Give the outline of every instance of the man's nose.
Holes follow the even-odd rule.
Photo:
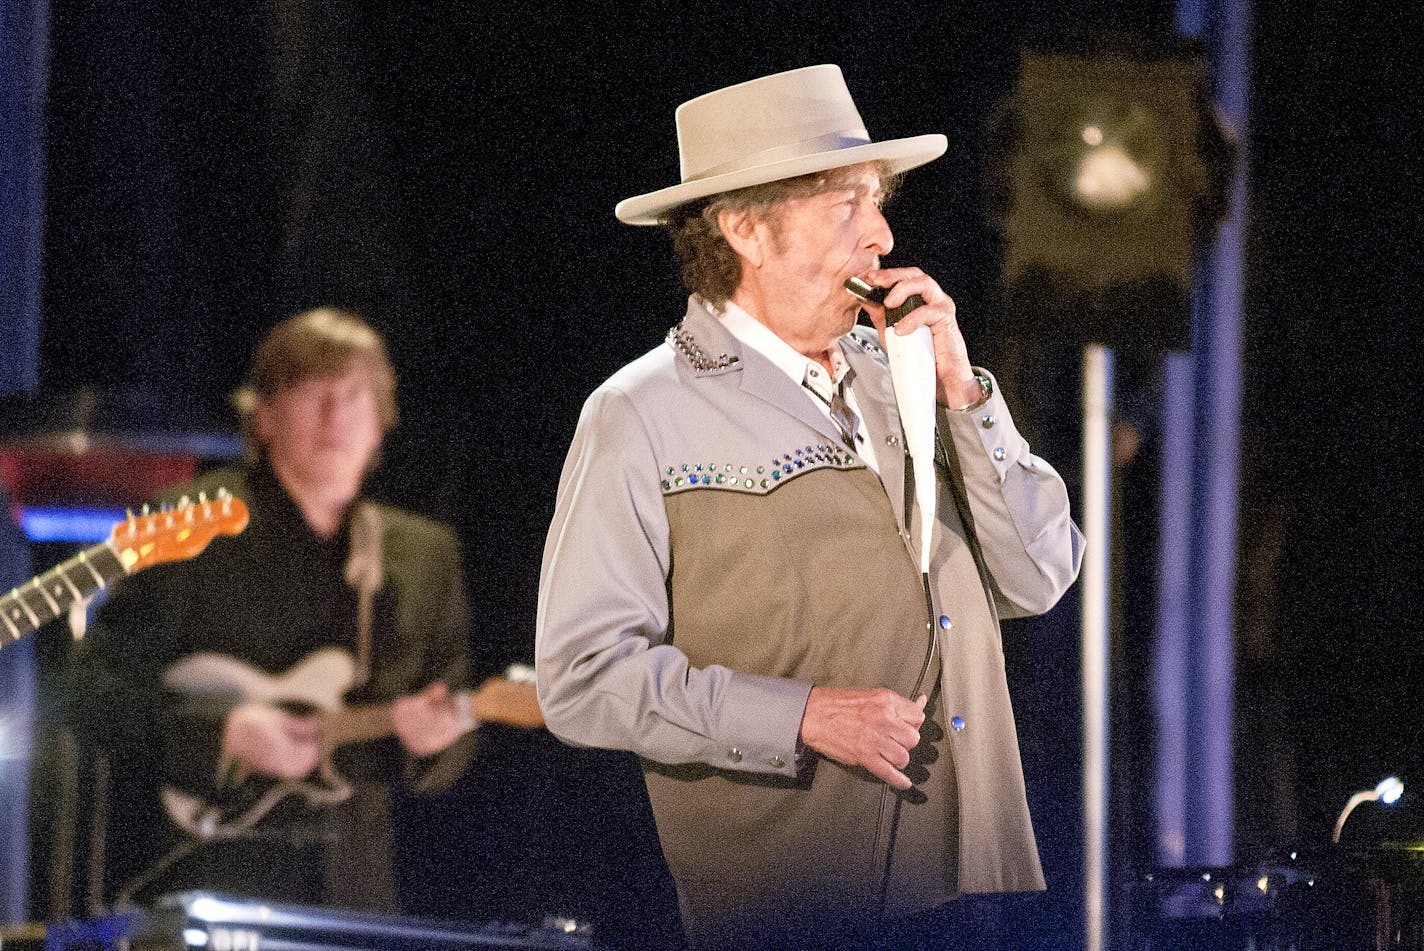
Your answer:
[[[347,407],[347,401],[335,394],[328,394],[323,399],[321,405],[321,417],[328,421],[337,419],[343,415]]]
[[[862,238],[862,245],[879,256],[887,255],[892,250],[894,241],[891,229],[879,206],[871,202],[866,202],[865,222]]]

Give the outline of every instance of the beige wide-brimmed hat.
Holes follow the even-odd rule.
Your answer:
[[[878,142],[871,141],[838,66],[826,64],[791,70],[720,89],[683,103],[676,111],[682,183],[621,201],[614,211],[619,220],[632,225],[653,225],[670,209],[694,200],[737,189],[864,162],[885,161],[897,174],[942,156],[948,146],[944,134],[931,134]]]

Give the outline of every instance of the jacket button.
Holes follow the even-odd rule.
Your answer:
[[[952,628],[952,621],[945,615],[941,615],[938,620],[940,628],[944,630],[948,630]]]
[[[899,439],[897,435],[893,434],[886,435],[885,441],[887,445],[893,447],[899,445]]]
[[[769,759],[769,764],[775,768],[780,768],[784,766],[785,762],[783,758],[779,756],[774,756]]]
[[[1006,450],[1002,447],[996,447],[993,451],[993,456],[996,461],[1003,461],[1006,457]]]
[[[729,759],[734,763],[741,762],[743,756],[741,751],[737,748],[730,748],[727,754]]]
[[[963,717],[956,715],[951,720],[951,726],[956,732],[965,729],[966,723]]]
[[[980,422],[983,429],[991,429],[995,425],[996,419],[992,414],[991,414],[982,417]]]

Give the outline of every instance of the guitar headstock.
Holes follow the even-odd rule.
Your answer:
[[[196,502],[183,501],[175,507],[154,513],[130,517],[114,526],[109,541],[127,570],[131,572],[160,563],[189,559],[202,552],[213,539],[220,535],[237,535],[246,528],[249,518],[248,510],[243,500],[227,495],[214,499],[201,498]]]

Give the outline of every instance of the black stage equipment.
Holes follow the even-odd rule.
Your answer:
[[[1420,951],[1424,951],[1424,853],[1414,848],[1379,848],[1296,854],[1254,866],[1157,870],[1129,886],[1128,951]]]
[[[590,928],[571,919],[551,918],[538,927],[499,921],[480,926],[427,919],[299,905],[272,903],[208,892],[184,892],[159,898],[151,911],[136,920],[127,947],[132,951],[261,951],[268,948],[284,951],[469,951],[473,949],[535,949],[539,951],[579,951],[593,947]]]

